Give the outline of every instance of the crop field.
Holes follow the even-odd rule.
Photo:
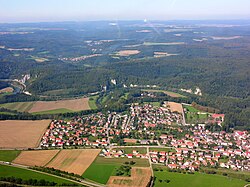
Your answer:
[[[144,168],[133,167],[131,170],[131,177],[112,176],[111,176],[108,182],[108,186],[113,187],[118,187],[120,186],[127,187],[131,186],[136,187],[143,187],[147,186],[150,181],[151,173],[150,167]]]
[[[171,108],[169,109],[173,112],[183,113],[183,109],[182,104],[174,102],[168,102],[167,105]]]
[[[15,90],[11,87],[5,87],[7,88],[0,89],[0,93],[11,93]]]
[[[98,154],[99,154],[100,150],[96,149],[78,149],[74,150],[63,150],[51,161],[45,166],[47,167],[51,167],[64,171],[77,174],[82,175],[85,171],[91,164],[95,159]]]
[[[0,121],[0,130],[1,128],[0,135],[0,148],[12,148],[10,149],[19,148],[34,148],[38,146],[40,142],[40,139],[50,123],[50,120],[39,120],[35,121],[27,120],[8,120],[4,121]]]
[[[97,109],[96,103],[96,99],[97,100],[99,96],[97,95],[95,96],[89,97],[89,99],[88,103],[90,108],[94,110],[95,109]]]
[[[139,152],[141,154],[146,154],[147,152],[146,148],[141,147],[139,148],[127,147],[125,148],[117,148],[114,150],[123,150],[125,154],[132,154],[133,150],[135,150]]]
[[[219,175],[212,175],[200,173],[196,172],[195,174],[184,174],[172,172],[164,171],[155,171],[154,174],[156,178],[154,187],[184,187],[182,186],[203,187],[242,187],[247,184],[245,183],[247,182],[237,179],[235,179]],[[165,182],[165,180],[169,180],[170,182],[169,183]]]
[[[111,176],[116,174],[114,173],[116,169],[117,168],[126,162],[128,162],[132,161],[136,163],[132,166],[139,167],[149,167],[149,163],[147,159],[139,159],[135,158],[131,159],[125,158],[106,158],[98,156],[95,160],[88,168],[84,173],[82,176],[87,179],[103,184],[106,184],[108,181],[110,177]]]
[[[28,112],[32,107],[34,103],[35,102],[13,102],[15,103],[10,103],[0,104],[0,107],[9,109],[10,110],[15,110],[21,112]]]
[[[42,114],[54,114],[63,113],[67,113],[74,112],[74,111],[66,109],[54,109],[56,110],[51,110],[38,112],[31,113],[35,115]]]
[[[183,42],[176,42],[162,43],[147,42],[143,42],[145,43],[142,45],[149,46],[162,46],[160,45],[164,46],[177,45],[183,45],[187,43]]]
[[[19,155],[13,162],[17,164],[29,166],[45,166],[52,158],[56,156],[59,151],[60,150],[38,150],[36,151],[22,151]]]
[[[30,170],[19,168],[14,167],[5,165],[0,165],[0,177],[9,177],[13,176],[17,178],[21,178],[24,180],[35,179],[39,180],[43,179],[47,181],[54,182],[58,183],[56,184],[61,184],[65,183],[69,184],[73,184],[72,182],[55,177],[48,175],[40,173],[35,172]]]
[[[46,58],[45,58],[34,56],[30,56],[30,59],[36,60],[35,61],[40,63],[43,62],[50,61]]]
[[[142,89],[142,91],[153,92],[151,93],[156,92],[161,92],[171,97],[177,97],[175,98],[182,97],[186,97],[182,95],[181,94],[169,91],[161,90],[147,89]]]
[[[63,100],[55,101],[39,101],[35,102],[33,106],[29,111],[30,113],[34,113],[38,112],[55,110],[60,109],[65,109],[73,111],[89,110],[90,108],[89,103],[88,105],[89,98],[82,98],[80,99]]]
[[[0,150],[0,161],[11,162],[19,155],[21,151],[17,150]]]
[[[138,50],[124,50],[117,52],[116,55],[121,56],[129,56],[138,54],[141,52]]]

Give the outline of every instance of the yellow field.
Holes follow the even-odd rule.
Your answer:
[[[36,151],[22,151],[17,158],[13,161],[14,163],[29,166],[44,166],[60,151],[58,150],[38,150]]]
[[[27,120],[7,120],[3,121],[0,121],[0,148],[12,148],[10,149],[17,148],[33,148],[38,147],[41,138],[50,123],[50,120],[39,120],[35,121]]]
[[[170,108],[171,111],[174,112],[182,113],[183,111],[183,109],[182,104],[174,102],[167,102],[167,104]]]
[[[68,172],[77,174],[82,175],[85,171],[91,164],[95,159],[98,154],[99,154],[100,150],[96,149],[78,149],[76,150],[63,150],[45,167],[53,167],[53,168]]]

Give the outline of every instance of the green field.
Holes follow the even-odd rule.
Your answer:
[[[97,95],[95,96],[93,96],[89,97],[89,99],[88,103],[90,108],[94,110],[98,108],[96,104],[96,100],[97,100],[99,96]]]
[[[22,151],[16,150],[0,150],[0,161],[4,161],[9,162],[13,161],[20,153]]]
[[[165,148],[151,148],[148,150],[153,151],[157,151],[160,152],[158,151],[172,152],[176,152],[175,149]]]
[[[183,105],[183,106],[186,110],[185,114],[186,122],[189,123],[196,123],[198,122],[203,123],[208,120],[209,116],[209,113],[206,113],[206,114],[203,112],[198,110],[192,106],[188,105]]]
[[[162,46],[176,45],[182,45],[186,43],[182,42],[173,42],[165,43],[167,42],[163,43],[151,42],[144,42],[143,45],[148,46],[157,46],[164,45]]]
[[[143,147],[139,148],[128,147],[124,148],[118,148],[114,150],[123,150],[125,154],[132,154],[133,150],[135,150],[139,152],[141,154],[146,154],[147,153],[147,149],[145,148],[141,148]]]
[[[106,184],[110,176],[114,175],[115,169],[117,168],[126,162],[134,161],[136,163],[132,166],[143,167],[148,167],[149,165],[148,160],[146,159],[138,159],[118,158],[111,158],[97,157],[96,159],[84,173],[82,176],[87,179],[103,184]]]
[[[160,107],[160,102],[144,102],[144,104],[150,104],[156,107]]]
[[[175,92],[163,90],[149,89],[142,89],[142,91],[151,92],[157,92],[155,93],[160,92],[165,93],[167,95],[171,97],[185,97],[185,96]]]
[[[196,172],[195,174],[184,174],[171,172],[165,171],[154,171],[154,174],[156,178],[154,187],[183,187],[187,186],[194,187],[242,187],[247,183],[244,181],[237,179],[230,178],[219,175],[214,175],[204,174]],[[164,182],[164,180],[168,180],[167,179],[171,181],[168,183]],[[158,181],[162,179],[162,182]]]
[[[59,184],[65,183],[72,184],[72,182],[55,177],[44,174],[39,173],[25,169],[19,168],[14,167],[5,165],[0,165],[0,177],[9,177],[13,176],[19,178],[21,178],[25,180],[31,179],[35,179],[39,180],[43,179],[47,181],[54,182],[58,183]]]
[[[67,113],[74,112],[74,111],[67,109],[62,108],[62,109],[49,110],[45,111],[37,112],[31,113],[34,114],[54,114],[63,113]]]
[[[15,110],[21,112],[28,112],[32,107],[34,103],[35,102],[13,102],[15,103],[10,103],[0,104],[0,107],[9,109],[10,110]]]

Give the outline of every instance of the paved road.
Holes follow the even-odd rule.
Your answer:
[[[62,179],[75,183],[86,186],[91,187],[105,187],[105,185],[99,184],[94,183],[83,180],[77,181],[66,178],[59,176],[48,173],[46,173],[44,172],[31,169],[28,168],[28,166],[26,166],[18,164],[11,163],[11,164],[12,165],[8,164],[8,162],[0,161],[0,165],[7,165],[13,167],[21,168],[23,169],[30,170],[30,171],[39,173],[51,176]]]

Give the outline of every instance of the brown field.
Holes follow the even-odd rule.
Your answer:
[[[90,108],[89,104],[88,103],[89,98],[82,98],[80,99],[65,100],[51,101],[39,101],[35,102],[33,106],[29,111],[30,113],[46,111],[60,109],[66,109],[74,111],[89,110]]]
[[[38,147],[41,138],[43,134],[47,128],[50,123],[50,120],[39,120],[35,121],[27,120],[8,120],[4,121],[0,121],[0,148],[11,148],[9,149],[18,148],[33,148]]]
[[[51,167],[64,171],[77,174],[82,175],[85,171],[91,164],[95,159],[98,154],[99,154],[100,150],[96,149],[80,149],[76,150],[63,150],[47,165],[45,166],[50,167]]]
[[[44,166],[60,151],[58,150],[38,150],[36,151],[22,151],[17,158],[13,161],[14,163],[29,166]]]
[[[137,141],[137,139],[134,139],[124,138],[124,142],[127,143],[136,143]]]
[[[151,171],[149,167],[144,167],[146,168],[140,167],[133,167],[131,170],[131,177],[127,177],[113,176],[110,177],[108,183],[107,183],[109,187],[131,187],[129,186],[138,187],[143,187],[147,186],[150,181],[151,173]]]
[[[11,87],[7,87],[2,89],[1,88],[0,93],[11,93],[15,90]]]
[[[171,111],[174,112],[182,113],[183,111],[183,109],[182,104],[174,102],[167,102],[167,104],[170,108]]]
[[[117,55],[120,56],[127,56],[139,54],[141,52],[138,50],[124,50],[117,52]]]

